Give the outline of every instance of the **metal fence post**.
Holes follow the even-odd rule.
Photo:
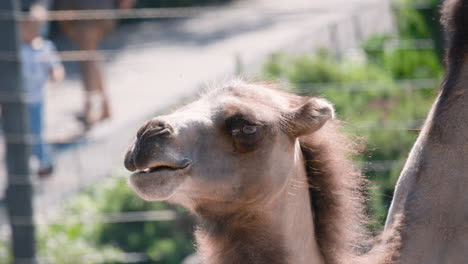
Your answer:
[[[19,0],[1,0],[0,5],[0,12],[11,15],[11,19],[4,18],[0,19],[0,31],[2,35],[2,41],[0,41],[0,53],[7,56],[0,57],[0,101],[2,108],[2,119],[6,148],[6,161],[8,177],[8,184],[6,194],[7,209],[12,233],[11,239],[13,255],[15,264],[36,263],[35,253],[36,249],[35,240],[35,228],[33,220],[33,188],[29,163],[30,151],[30,141],[28,125],[28,116],[22,83],[21,62],[19,54],[20,40],[18,23],[14,16],[19,10]]]

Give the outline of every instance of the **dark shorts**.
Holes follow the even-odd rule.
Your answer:
[[[90,38],[98,42],[114,29],[116,23],[115,20],[107,19],[99,19],[98,17],[94,20],[84,20],[64,21],[60,21],[59,23],[63,31],[75,42],[79,42],[83,39],[79,36],[86,33],[91,35],[88,37],[83,37],[86,39]],[[118,6],[118,0],[55,0],[54,5],[54,10],[84,10],[107,9],[116,9]]]
[[[99,9],[113,9],[117,8],[118,4],[118,0],[55,0],[55,4],[54,5],[56,10],[78,10]]]

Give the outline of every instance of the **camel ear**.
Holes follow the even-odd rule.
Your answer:
[[[290,134],[295,137],[299,137],[308,134],[312,133],[318,130],[329,120],[335,117],[334,109],[331,103],[324,99],[320,98],[311,98],[299,107],[295,109],[288,114],[286,118],[287,128]]]

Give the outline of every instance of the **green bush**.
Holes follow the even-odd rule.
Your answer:
[[[124,263],[125,253],[136,253],[143,257],[141,263],[177,264],[181,263],[183,259],[194,251],[194,241],[192,237],[193,221],[183,209],[160,202],[146,202],[136,196],[128,185],[127,180],[122,177],[113,177],[105,182],[88,189],[64,204],[58,213],[57,219],[43,225],[38,225],[38,257],[49,263],[60,264],[77,263]],[[160,210],[173,210],[176,216],[175,221],[156,221],[141,219],[120,222],[104,221],[106,216],[115,216],[123,213],[134,212],[157,211]],[[10,263],[10,249],[6,242],[0,241],[0,264]]]
[[[437,31],[439,22],[438,19],[439,6],[442,1],[438,0],[394,0],[394,11],[395,19],[400,37],[405,38],[434,38],[435,29]]]
[[[75,220],[82,218],[83,211],[79,214],[65,214],[68,216],[60,219],[60,223],[47,225],[38,225],[37,244],[37,256],[41,263],[67,264],[72,263],[86,263],[93,264],[112,263],[123,259],[123,252],[119,249],[111,245],[99,246],[96,242],[89,239],[89,234],[87,234],[87,227],[94,227],[94,225],[83,225]],[[10,245],[5,241],[0,241],[0,264],[4,264],[11,263],[12,259]]]
[[[440,78],[442,74],[442,67],[437,52],[432,48],[412,47],[410,42],[404,47],[391,47],[392,39],[388,36],[377,36],[372,37],[363,44],[363,49],[368,59],[369,64],[375,64],[379,68],[388,73],[390,77],[397,80],[404,79]]]
[[[101,224],[96,239],[102,245],[115,245],[127,252],[137,252],[144,253],[149,259],[148,263],[178,264],[187,256],[194,251],[194,241],[192,237],[193,227],[192,219],[187,216],[187,212],[182,208],[173,206],[162,202],[146,202],[136,196],[129,186],[126,180],[122,179],[121,180],[108,182],[106,187],[100,187],[100,190],[94,190],[93,194],[89,195],[84,198],[94,202],[100,213],[110,214],[124,212],[154,211],[161,210],[173,210],[177,213],[177,217],[175,221],[148,221],[113,223]]]
[[[12,262],[12,258],[9,244],[5,241],[1,241],[0,239],[0,264],[8,264]]]
[[[66,224],[60,224],[60,228],[57,224],[55,227],[45,227],[45,230],[41,230],[38,241],[39,247],[39,258],[44,260],[44,262],[57,264],[80,263],[94,263],[98,264],[105,263],[113,263],[123,260],[124,254],[121,250],[113,246],[108,245],[104,246],[100,246],[96,243],[80,236],[79,230],[74,230]]]

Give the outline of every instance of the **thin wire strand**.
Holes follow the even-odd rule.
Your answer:
[[[78,217],[68,218],[63,216],[51,218],[47,218],[47,215],[43,214],[45,216],[37,216],[31,222],[31,218],[20,216],[12,216],[10,223],[16,226],[36,224],[39,225],[54,225],[75,224],[108,223],[106,224],[136,222],[155,221],[174,221],[177,217],[176,211],[171,210],[158,210],[154,211],[123,212],[107,214],[84,214]]]
[[[303,83],[295,85],[286,80],[281,80],[279,81],[287,87],[292,87],[296,91],[305,91],[326,90],[351,91],[355,92],[391,90],[409,90],[432,89],[439,86],[441,80],[430,78],[425,79],[402,79],[398,80],[381,82],[379,81],[347,82],[317,82]]]
[[[117,19],[136,19],[159,18],[179,18],[191,16],[199,14],[203,11],[214,10],[217,9],[206,7],[182,7],[178,8],[150,8],[128,9],[101,9],[79,10],[48,11],[46,15],[45,19],[49,21],[60,21],[83,20],[99,20],[108,19],[112,20]],[[29,12],[14,12],[2,11],[0,14],[0,20],[9,20],[13,19],[19,21],[27,20],[29,17]]]
[[[133,47],[125,47],[125,49],[89,50],[74,50],[58,51],[53,54],[59,56],[61,61],[75,62],[83,61],[100,60],[102,61],[123,51],[127,52],[136,51],[140,51],[143,49],[149,49],[154,48],[154,45],[149,44],[147,45],[140,45]],[[401,46],[391,45],[390,44],[391,48],[377,49],[368,49],[374,51],[399,50],[426,50],[431,48],[429,46],[425,46],[407,45],[405,44]],[[14,54],[6,52],[0,52],[0,61],[18,61],[21,59]],[[40,61],[47,61],[50,59],[47,57],[37,59]]]
[[[121,257],[113,260],[122,263],[138,263],[145,262],[150,260],[146,253],[130,252],[124,252]],[[25,258],[15,258],[15,264],[33,264],[31,263],[48,264],[53,263],[53,258],[37,256],[33,259]],[[96,255],[82,255],[79,259],[94,263],[100,263],[104,262],[102,256]]]
[[[226,10],[226,7],[209,6],[199,7],[178,7],[156,8],[115,9],[99,9],[77,10],[68,10],[48,11],[44,20],[51,21],[93,20],[138,19],[153,19],[176,18],[183,18],[210,12],[217,12]],[[0,11],[0,20],[14,20],[21,21],[29,19],[29,12],[19,12]],[[299,11],[278,11],[265,7],[255,9],[257,15],[259,14],[275,16],[280,15],[290,15],[298,12]],[[246,5],[238,5],[233,7],[229,7],[229,11],[250,11],[253,9]],[[310,12],[322,12],[327,11],[327,9],[321,8],[308,8],[300,10],[299,13]],[[366,4],[370,7],[380,7],[378,4]],[[332,9],[328,9],[329,12],[333,11]]]

